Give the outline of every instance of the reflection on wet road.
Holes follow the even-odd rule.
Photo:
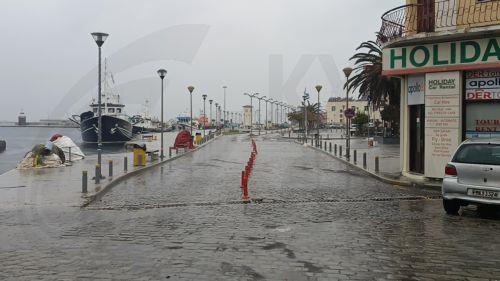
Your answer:
[[[481,218],[473,208],[468,208],[459,216],[447,216],[442,210],[439,191],[390,186],[363,175],[323,154],[274,137],[257,137],[258,154],[254,171],[249,183],[250,195],[262,203],[244,204],[235,203],[241,198],[240,175],[250,151],[249,138],[242,136],[227,136],[190,155],[118,185],[100,201],[83,210],[67,209],[25,210],[5,210],[0,213],[0,225],[4,233],[0,236],[0,278],[5,279],[68,279],[83,278],[94,279],[221,280],[374,280],[419,280],[495,279],[500,275],[500,243],[500,222],[494,213],[491,218]]]

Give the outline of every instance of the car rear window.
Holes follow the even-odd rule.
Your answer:
[[[467,144],[460,147],[460,148],[455,155],[452,161],[459,163],[481,164],[490,165],[500,165],[500,145],[496,144]]]

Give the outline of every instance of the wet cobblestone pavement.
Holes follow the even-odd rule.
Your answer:
[[[487,280],[500,278],[500,222],[494,214],[492,218],[479,217],[475,210],[467,208],[458,216],[445,216],[439,199],[433,199],[439,191],[393,187],[364,176],[321,153],[269,136],[256,139],[259,152],[249,186],[251,197],[265,199],[259,204],[234,204],[242,196],[239,186],[240,174],[250,152],[249,140],[241,135],[222,138],[190,156],[181,159],[116,186],[102,200],[83,210],[74,208],[0,209],[0,279],[89,280],[122,279],[127,280],[337,280]]]

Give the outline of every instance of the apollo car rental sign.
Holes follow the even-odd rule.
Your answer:
[[[465,96],[466,100],[500,100],[500,69],[489,69],[485,70],[470,71],[466,72],[466,91]]]
[[[425,73],[439,71],[465,70],[474,69],[486,69],[496,67],[500,64],[500,37],[490,38],[430,44],[389,48],[383,48],[383,75],[396,75],[418,73]]]

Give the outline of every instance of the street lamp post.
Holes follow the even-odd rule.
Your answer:
[[[346,116],[345,115],[346,119],[346,158],[349,162],[350,158],[350,120],[351,119]],[[347,67],[343,69],[343,71],[346,77],[346,110],[350,109],[349,108],[349,99],[348,95],[349,91],[349,77],[353,70],[351,67]]]
[[[215,109],[216,113],[214,114],[216,114],[215,118],[215,122],[216,130],[218,130],[218,108],[219,104],[217,103],[215,103]]]
[[[252,136],[253,122],[253,98],[257,96],[258,94],[259,93],[252,94],[244,93],[244,95],[246,95],[250,97],[251,102],[251,106],[250,123],[250,136]]]
[[[212,106],[213,100],[209,100],[210,110],[210,129],[213,125],[212,112]]]
[[[309,98],[309,94],[308,94],[305,89],[303,97],[304,120],[304,126],[305,140],[307,143],[308,130],[307,115],[308,117],[307,110],[307,106],[306,102]]]
[[[202,94],[203,102],[203,120],[202,118],[203,122],[203,136],[205,139],[206,121],[206,111],[205,113],[206,105],[206,100],[207,96],[205,93],[203,96]]]
[[[281,105],[281,124],[284,124],[285,123],[285,119],[283,114],[284,110],[283,112],[283,107],[284,105],[286,109],[286,103],[282,102]]]
[[[161,79],[161,137],[160,141],[161,143],[160,154],[160,158],[162,162],[164,158],[164,84],[163,82],[167,72],[165,69],[161,69],[157,71],[158,74]]]
[[[274,101],[271,97],[268,101],[269,101],[270,105],[271,112],[270,117],[271,117],[270,120],[271,127],[273,127],[273,113],[274,115],[273,107]]]
[[[265,128],[267,132],[268,129],[268,110],[267,106],[269,99],[264,99],[265,103]]]
[[[275,101],[276,107],[276,124],[278,129],[279,127],[279,120],[278,116],[279,112],[279,103],[281,102]]]
[[[90,33],[98,46],[98,141],[97,139],[98,147],[97,151],[98,153],[98,167],[99,175],[96,175],[96,177],[102,178],[102,171],[101,167],[102,161],[102,110],[101,108],[102,104],[101,100],[102,94],[101,83],[102,85],[101,72],[101,48],[108,36],[108,34],[100,32]]]
[[[223,126],[225,129],[226,123],[226,92],[227,86],[223,86],[224,94],[224,98],[223,103],[224,101],[223,108],[224,115],[223,118]]]
[[[194,91],[194,87],[192,86],[188,86],[187,88],[189,92],[190,96],[190,130],[191,138],[193,138],[193,128],[192,130],[193,125],[192,108],[192,92]]]
[[[222,128],[221,124],[222,122],[222,114],[223,114],[221,109],[221,105],[219,105],[218,108],[218,124],[219,128]]]
[[[320,85],[319,85],[315,86],[315,87],[317,91],[318,103],[317,121],[317,139],[319,139],[320,131],[320,112],[320,107],[321,109],[320,102],[320,92],[322,88],[322,86]]]
[[[261,132],[261,100],[265,100],[266,96],[261,96],[263,97],[257,97],[258,100],[259,98],[259,122],[258,120],[259,124],[259,136]],[[266,109],[267,111],[267,106]]]

